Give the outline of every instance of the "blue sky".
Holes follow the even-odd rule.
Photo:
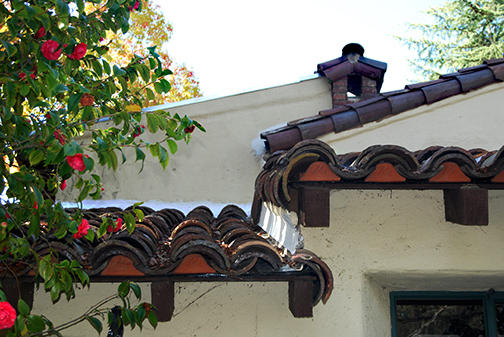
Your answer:
[[[415,55],[394,39],[392,35],[408,35],[406,22],[419,23],[430,19],[422,12],[445,2],[440,0],[362,0],[358,1],[303,0],[261,0],[247,1],[215,0],[165,1],[155,0],[160,4],[166,18],[172,23],[174,30],[172,39],[168,45],[168,51],[176,63],[184,63],[196,73],[205,96],[224,95],[289,83],[314,73],[317,64],[339,57],[343,46],[351,42],[360,43],[365,49],[365,57],[389,63],[382,91],[401,89],[416,78],[408,66],[407,59]]]

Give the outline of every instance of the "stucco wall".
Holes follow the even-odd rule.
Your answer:
[[[504,134],[501,129],[504,122],[504,83],[496,83],[462,95],[458,95],[429,105],[425,105],[375,123],[370,123],[358,128],[337,134],[327,135],[319,139],[331,145],[337,153],[359,152],[372,145],[387,144],[401,145],[412,151],[436,145],[443,146],[458,146],[465,149],[480,148],[494,151],[504,145]]]
[[[307,248],[315,252],[330,265],[335,277],[335,288],[332,296],[326,305],[320,304],[314,308],[314,318],[294,319],[288,309],[288,286],[283,283],[176,283],[175,316],[171,322],[161,323],[155,331],[146,326],[144,336],[255,336],[390,336],[389,291],[402,290],[495,290],[504,291],[504,247],[501,242],[504,235],[504,192],[489,191],[490,222],[488,226],[462,226],[444,221],[442,191],[369,191],[332,191],[331,198],[331,224],[329,228],[303,228]],[[67,303],[63,301],[54,307],[50,305],[49,295],[40,290],[36,293],[35,309],[57,322],[63,322],[86,310],[95,302],[113,292],[118,285],[92,284],[90,289],[77,293],[78,299]],[[77,337],[94,335],[87,322],[63,335]],[[150,300],[150,290],[148,284],[144,288],[145,300]],[[142,335],[138,332],[127,332],[127,336]]]
[[[196,130],[190,144],[179,143],[179,150],[176,155],[172,155],[167,169],[163,171],[159,163],[148,154],[143,171],[138,175],[142,164],[134,162],[135,155],[133,150],[124,152],[132,159],[120,166],[115,173],[106,168],[98,168],[98,172],[102,177],[104,190],[102,194],[105,200],[120,199],[148,201],[153,200],[172,202],[185,201],[211,201],[215,203],[251,203],[255,179],[262,166],[262,157],[254,152],[252,142],[259,137],[260,132],[275,125],[316,113],[321,110],[331,108],[331,100],[330,87],[326,78],[321,77],[282,86],[188,104],[184,102],[167,106],[167,110],[173,114],[186,115],[201,123],[206,129],[206,134]],[[66,193],[59,196],[60,200],[72,200],[72,188],[67,188]],[[145,132],[142,136],[147,141],[152,142],[162,136],[158,136]]]
[[[304,228],[305,246],[316,253],[330,265],[335,277],[335,289],[328,303],[314,308],[314,318],[294,319],[288,309],[288,286],[281,283],[176,283],[175,316],[171,322],[161,323],[156,331],[146,326],[144,335],[153,336],[331,336],[390,336],[389,292],[399,290],[504,290],[504,223],[504,192],[489,191],[490,222],[488,226],[463,226],[445,222],[442,191],[346,191],[331,192],[331,224],[329,228]],[[105,179],[105,198],[176,201],[210,200],[216,202],[250,203],[255,178],[260,169],[261,160],[252,153],[251,142],[264,129],[296,118],[313,114],[331,105],[327,82],[323,78],[297,84],[194,104],[170,108],[173,113],[188,114],[206,126],[208,134],[197,134],[189,147],[182,146],[164,173],[155,162],[147,162],[143,174],[135,175],[139,168],[139,164],[127,163]],[[362,150],[371,144],[398,144],[412,150],[434,145],[457,145],[465,148],[480,147],[496,150],[504,144],[502,137],[504,94],[504,84],[495,84],[473,92],[410,111],[386,120],[340,134],[324,137],[340,153]],[[50,305],[49,295],[40,290],[36,293],[35,310],[43,313],[56,322],[63,322],[88,309],[91,304],[115,291],[116,285],[93,284],[90,291],[84,290],[77,294],[78,300]],[[76,337],[95,335],[89,326],[85,323],[63,335]],[[145,300],[151,300],[148,283],[144,288]],[[127,331],[128,336],[141,335]]]

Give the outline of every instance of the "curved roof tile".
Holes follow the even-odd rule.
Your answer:
[[[317,114],[299,120],[288,122],[286,126],[273,130],[261,133],[261,138],[265,140],[266,149],[271,152],[289,149],[302,140],[313,139],[332,132],[336,133],[362,126],[367,123],[378,121],[415,108],[425,104],[429,104],[479,88],[489,84],[504,81],[504,58],[485,61],[482,65],[461,69],[457,72],[443,75],[437,80],[407,85],[404,90],[382,93],[370,99],[363,100],[359,102],[328,110],[321,111]],[[331,80],[342,74],[348,75],[343,65],[349,62],[345,56],[321,65],[318,71],[324,74]],[[361,63],[364,57],[360,57],[358,64],[363,64],[371,69],[377,65],[368,65]]]
[[[257,197],[263,201],[268,201],[278,206],[288,209],[291,198],[289,194],[289,184],[298,181],[324,181],[313,177],[317,175],[315,171],[327,170],[324,176],[331,184],[348,183],[395,182],[434,184],[431,188],[437,188],[434,183],[459,182],[487,183],[500,182],[500,175],[504,169],[504,146],[496,151],[488,151],[481,149],[466,150],[458,147],[430,147],[420,151],[412,152],[400,146],[392,145],[377,145],[369,147],[359,153],[353,153],[337,155],[331,147],[322,141],[314,140],[306,140],[298,143],[291,149],[287,151],[279,151],[271,156],[256,180],[255,189]],[[389,170],[381,172],[382,176],[377,178],[379,168]],[[313,165],[315,163],[322,163],[324,167]],[[389,176],[390,169],[394,172]],[[304,179],[305,175],[310,178]]]

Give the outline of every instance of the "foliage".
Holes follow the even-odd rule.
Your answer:
[[[173,71],[173,75],[169,79],[171,90],[165,93],[158,93],[147,88],[143,89],[142,92],[146,98],[144,105],[154,105],[166,102],[172,102],[184,100],[201,96],[199,84],[193,72],[187,68],[185,64],[178,65],[173,62],[167,51],[167,44],[172,36],[173,28],[171,24],[166,20],[160,11],[160,7],[151,0],[142,1],[142,11],[132,11],[131,16],[130,30],[126,33],[119,32],[117,33],[109,32],[105,41],[110,48],[109,52],[106,57],[109,62],[114,62],[125,67],[135,55],[146,56],[146,47],[151,46],[157,46],[156,50],[163,63]],[[142,88],[144,84],[140,78],[131,84],[136,88]]]
[[[108,303],[119,300],[123,303],[120,309],[120,314],[116,318],[121,326],[130,326],[132,330],[136,325],[141,329],[146,318],[154,328],[157,326],[157,318],[152,310],[152,305],[141,301],[141,288],[134,282],[127,281],[120,284],[116,293],[100,301],[94,305],[83,314],[68,322],[58,326],[56,326],[46,317],[42,315],[33,315],[27,303],[23,300],[19,299],[17,306],[19,314],[15,320],[12,329],[8,332],[7,337],[14,336],[39,336],[39,337],[56,335],[57,336],[62,336],[61,331],[82,322],[87,321],[99,334],[103,329],[102,319],[107,315],[107,322],[110,324],[115,317],[112,316],[112,312],[117,306],[111,310],[105,307]],[[10,306],[6,301],[5,294],[0,289],[0,304],[4,303]],[[139,303],[136,305],[131,305],[131,294],[133,294]],[[11,308],[14,314],[16,312]]]
[[[418,53],[418,58],[409,61],[416,73],[427,79],[437,79],[440,74],[453,72],[458,69],[482,64],[485,59],[502,58],[504,54],[504,0],[448,0],[445,4],[437,8],[432,8],[426,12],[433,19],[433,23],[409,24],[410,29],[420,33],[421,37],[396,37],[407,46]]]
[[[141,109],[146,99],[142,93],[146,88],[161,95],[167,93],[171,86],[165,77],[171,74],[153,45],[141,56],[135,55],[127,65],[111,64],[106,57],[109,49],[104,40],[108,34],[127,33],[130,27],[131,13],[142,9],[142,3],[134,0],[53,0],[13,0],[0,2],[0,147],[2,162],[0,166],[0,192],[10,199],[0,201],[0,269],[7,274],[21,260],[31,256],[34,262],[32,266],[55,302],[64,293],[68,299],[73,298],[75,279],[87,286],[89,279],[78,262],[59,256],[51,247],[41,255],[32,249],[31,243],[44,233],[65,244],[70,244],[72,240],[93,240],[95,236],[103,236],[109,227],[112,231],[123,225],[106,218],[96,235],[79,211],[70,215],[53,199],[58,189],[64,189],[71,177],[80,192],[77,203],[88,197],[98,199],[101,192],[100,176],[92,172],[96,165],[107,166],[114,170],[127,159],[122,149],[131,147],[135,152],[135,159],[143,164],[147,154],[157,157],[164,169],[169,163],[169,154],[176,153],[178,140],[189,142],[195,126],[204,132],[203,127],[186,116],[171,115],[164,111],[142,113]],[[52,326],[41,316],[33,315],[25,310],[22,303],[18,317],[9,335],[25,334],[25,328],[36,333]],[[146,131],[163,135],[161,140],[151,143],[144,141],[141,136]],[[125,226],[130,232],[134,229],[135,217],[130,214],[125,220]],[[143,81],[141,88],[132,84],[139,78]],[[75,138],[84,136],[84,141],[78,143]],[[142,214],[137,210],[134,215],[141,218]]]

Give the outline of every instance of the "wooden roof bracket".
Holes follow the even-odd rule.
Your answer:
[[[488,211],[488,189],[479,187],[475,184],[457,184],[452,187],[444,186],[438,189],[443,189],[445,209],[445,220],[451,222],[462,225],[468,225],[483,226],[488,225],[489,218]],[[310,185],[298,186],[297,194],[298,198],[297,206],[295,210],[298,214],[300,223],[307,227],[329,227],[330,223],[330,190],[337,186],[321,183],[314,185]],[[399,189],[410,188],[415,189],[415,186],[406,184],[390,185],[382,184],[378,186],[366,185],[356,185],[349,188],[353,189],[364,188],[368,189],[371,188],[377,189],[382,188],[401,188]],[[427,188],[436,189],[432,184]]]
[[[463,225],[475,225],[479,226],[488,225],[488,190],[479,187],[475,185],[468,184],[455,189],[443,189],[445,209],[445,219],[448,221]]]

